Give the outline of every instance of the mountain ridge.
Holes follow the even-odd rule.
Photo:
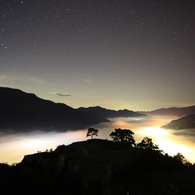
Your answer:
[[[127,109],[119,110],[106,109],[99,106],[94,106],[90,107],[81,107],[77,109],[83,112],[89,113],[97,116],[101,116],[105,118],[109,118],[126,117],[138,117],[145,116],[147,115],[136,112]]]
[[[195,114],[195,105],[191,105],[193,106],[183,107],[176,107],[162,108],[151,111],[139,112],[147,115],[154,115],[169,116],[176,116],[180,117],[187,116],[193,114]]]
[[[137,117],[149,115],[174,116],[181,117],[190,115],[195,113],[195,106],[183,107],[179,108],[175,107],[167,108],[163,108],[152,111],[146,112],[134,112],[134,111],[125,109],[121,110],[115,110],[103,108],[99,106],[95,106],[86,108],[82,107],[75,109],[63,103],[55,103],[49,100],[42,99],[34,95],[36,94],[23,92],[22,90],[5,87],[0,87],[0,111],[0,129],[4,131],[8,131],[12,130],[16,132],[27,132],[35,130],[52,131],[62,131],[83,129],[102,122],[109,122],[108,118],[127,117]]]
[[[161,127],[161,128],[170,129],[178,130],[187,129],[191,129],[195,128],[195,114],[191,115],[183,117],[182,117],[176,120],[173,120],[169,123]]]
[[[70,107],[65,104],[61,103],[55,103],[49,100],[45,100],[38,97],[35,94],[23,92],[22,90],[3,87],[0,87],[0,103],[1,101],[0,108],[1,112],[0,113],[0,130],[6,130],[21,131],[23,132],[35,130],[53,131],[60,131],[75,130],[89,127],[89,126],[97,124],[101,122],[108,122],[108,120],[104,118],[91,115],[87,113],[84,113]]]

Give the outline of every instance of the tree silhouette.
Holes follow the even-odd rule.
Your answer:
[[[91,136],[91,138],[92,140],[94,135],[97,136],[98,136],[98,131],[100,130],[93,128],[89,128],[87,133],[86,137]]]
[[[137,144],[137,148],[143,149],[158,150],[159,150],[159,149],[158,145],[154,144],[153,143],[151,138],[146,137],[145,136],[141,142]]]
[[[135,146],[135,141],[133,136],[134,134],[131,130],[127,129],[123,129],[117,128],[119,129],[114,129],[116,130],[109,135],[112,137],[112,138],[114,142],[128,143],[133,146]]]
[[[179,151],[177,154],[173,156],[173,158],[185,165],[189,166],[192,165]]]

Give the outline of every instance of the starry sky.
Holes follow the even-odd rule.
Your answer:
[[[64,103],[74,108],[100,105],[99,106],[112,109],[151,110],[163,107],[170,107],[175,106],[179,107],[195,105],[195,4],[194,0],[94,0],[0,0],[0,86],[18,88],[26,92],[35,93],[38,97]]]

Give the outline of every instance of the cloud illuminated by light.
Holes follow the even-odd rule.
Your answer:
[[[174,155],[178,153],[179,152],[186,155],[185,156],[185,157],[189,155],[190,153],[190,149],[189,147],[182,144],[176,142],[172,140],[164,139],[160,139],[162,140],[157,140],[156,143],[160,146],[158,147],[163,148],[163,151],[168,153],[172,155]]]
[[[148,127],[144,129],[139,133],[146,135],[144,136],[150,136],[156,138],[160,138],[165,136],[169,134],[168,133],[166,130],[162,129],[161,129],[158,127]]]
[[[0,75],[0,81],[5,82],[5,84],[10,84],[15,83],[13,84],[24,83],[35,84],[44,85],[45,83],[45,81],[44,80],[40,78],[27,75],[22,74],[22,78],[20,74],[9,72],[4,73],[6,74]]]

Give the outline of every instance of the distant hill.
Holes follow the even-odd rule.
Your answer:
[[[188,129],[195,128],[195,115],[191,115],[187,116],[180,118],[176,120],[171,121],[169,124],[162,126],[162,128],[171,129],[179,130],[182,129]]]
[[[117,110],[106,109],[99,106],[95,106],[97,107],[90,107],[86,108],[82,107],[78,108],[78,110],[84,112],[92,114],[97,116],[101,116],[105,118],[109,118],[126,117],[134,117],[147,116],[144,114],[140,114],[140,113],[128,110],[127,109],[121,110],[115,111]]]
[[[42,99],[33,94],[27,93],[17,89],[6,88],[0,87],[0,129],[5,131],[6,130],[21,131],[25,132],[35,130],[41,130],[48,131],[52,130],[59,131],[63,131],[79,129],[88,127],[92,125],[97,124],[101,122],[108,122],[108,120],[102,117],[95,116],[88,113],[82,112],[76,109],[74,109],[64,104],[60,103],[55,103],[51,101]]]
[[[163,108],[152,111],[146,112],[140,112],[148,115],[154,115],[169,116],[179,116],[177,117],[187,116],[193,114],[195,114],[195,106],[190,106],[188,107],[183,107],[179,108],[175,107],[167,108]]]
[[[56,151],[38,153],[25,156],[21,163],[11,166],[0,163],[0,194],[59,194],[104,195],[115,195],[136,194],[143,195],[160,194],[164,195],[173,194],[183,194],[194,195],[195,188],[194,165],[186,165],[182,163],[182,156],[178,156],[174,158],[166,154],[160,153],[157,151],[127,147],[128,145],[104,140],[95,139],[81,142],[77,142],[67,146],[63,145],[57,147]]]

